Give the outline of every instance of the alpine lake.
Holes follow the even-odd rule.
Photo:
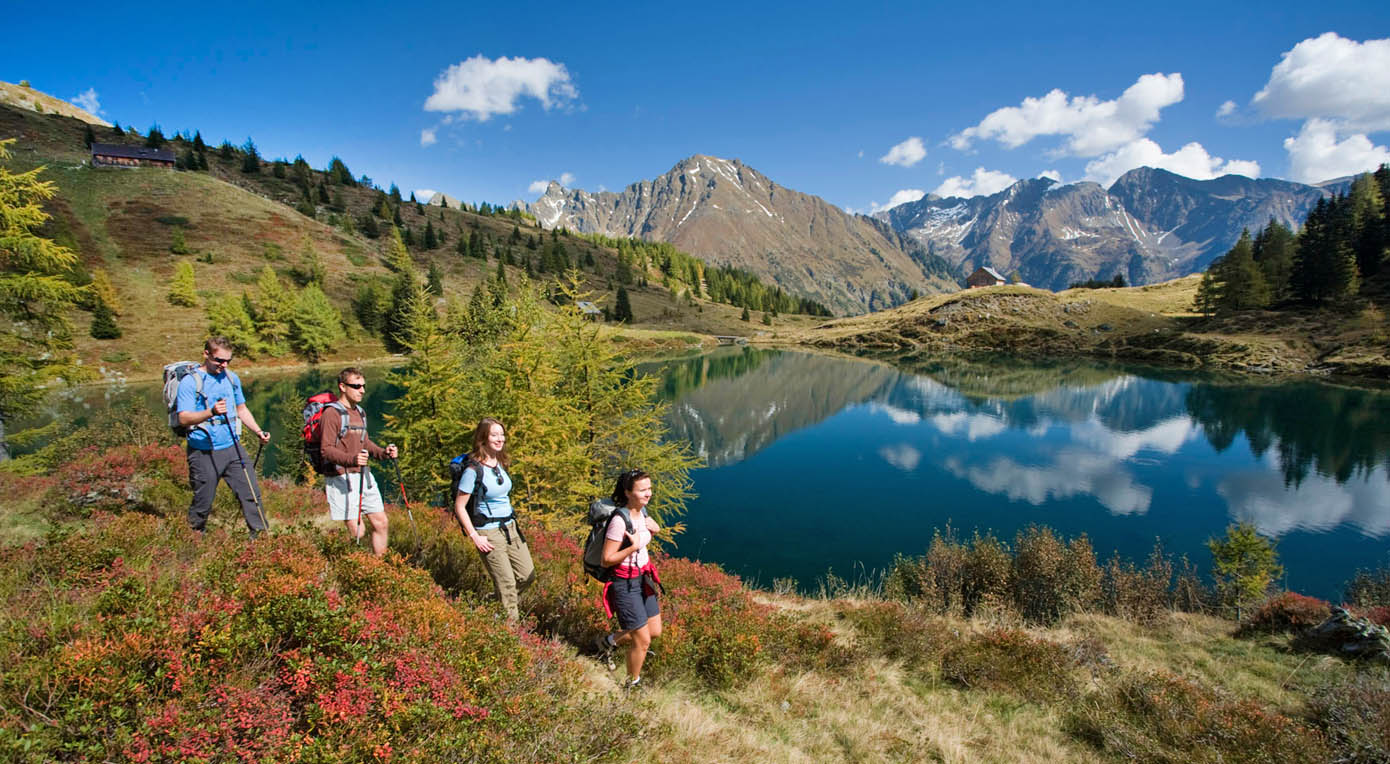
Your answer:
[[[1336,601],[1355,571],[1390,566],[1390,395],[1388,391],[1315,380],[1271,380],[1074,361],[1045,363],[993,356],[865,360],[741,346],[691,358],[643,364],[640,371],[660,377],[660,394],[669,405],[667,437],[684,441],[705,463],[692,473],[696,496],[688,506],[675,554],[718,564],[755,585],[813,588],[830,573],[850,582],[870,581],[899,555],[922,555],[938,531],[968,540],[976,530],[1009,541],[1031,525],[1047,526],[1065,538],[1086,534],[1102,562],[1114,553],[1141,566],[1158,542],[1175,561],[1185,555],[1201,572],[1210,569],[1207,541],[1244,520],[1275,541],[1287,589]],[[297,444],[298,407],[306,396],[332,387],[336,368],[282,376],[242,375],[249,407],[274,436],[260,464],[263,475],[276,473],[276,445]],[[161,409],[157,384],[77,387],[51,400],[41,419],[83,420],[87,411],[126,400]],[[395,395],[384,367],[369,367],[366,406],[375,432]]]

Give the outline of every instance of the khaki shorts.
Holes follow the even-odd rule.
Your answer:
[[[342,521],[359,516],[359,501],[361,516],[385,511],[377,480],[369,476],[364,480],[361,473],[325,477],[325,494],[333,521]]]

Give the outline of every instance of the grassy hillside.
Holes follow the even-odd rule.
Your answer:
[[[94,125],[105,126],[110,125],[106,121],[68,102],[42,92],[22,82],[18,84],[0,82],[0,103],[40,113],[56,114],[80,120]]]
[[[926,298],[881,313],[827,322],[787,337],[796,342],[859,353],[919,356],[966,351],[998,351],[1036,357],[1091,356],[1178,367],[1199,367],[1261,373],[1334,373],[1381,379],[1390,378],[1390,323],[1373,299],[1333,308],[1250,312],[1208,319],[1191,311],[1200,275],[1154,285],[1128,288],[1075,289],[1054,293],[1022,286],[991,287]]]
[[[164,298],[177,263],[193,264],[201,298],[242,292],[267,264],[289,283],[307,241],[328,268],[325,290],[344,316],[348,339],[327,361],[385,356],[383,344],[353,321],[349,303],[361,282],[389,277],[382,259],[388,237],[373,239],[346,229],[345,219],[369,216],[380,194],[362,185],[327,184],[325,172],[313,171],[310,185],[330,189],[341,210],[319,202],[310,217],[297,210],[303,193],[289,177],[279,178],[268,160],[259,173],[242,173],[242,153],[223,160],[214,146],[207,149],[208,170],[191,172],[156,169],[92,169],[83,138],[85,125],[77,120],[0,105],[0,136],[16,137],[13,165],[18,169],[47,165],[44,177],[57,185],[58,197],[46,208],[54,216],[44,233],[78,252],[86,272],[101,268],[109,274],[123,308],[118,321],[126,335],[113,341],[89,338],[90,313],[74,313],[79,353],[86,363],[129,377],[152,376],[167,360],[194,354],[206,332],[203,308],[171,306]],[[528,221],[455,209],[420,207],[407,201],[398,206],[402,224],[421,237],[427,223],[444,233],[446,242],[432,250],[412,247],[412,256],[422,275],[432,262],[444,272],[444,299],[466,300],[478,283],[496,272],[496,256],[483,260],[458,254],[457,242],[475,233],[501,247],[519,227],[524,241],[511,246],[516,262],[535,261],[547,235]],[[774,327],[740,320],[740,309],[703,300],[678,300],[659,284],[659,272],[628,286],[635,321],[616,332],[635,348],[676,350],[713,342],[695,335],[746,334],[812,323],[809,317],[781,316]],[[612,307],[618,267],[616,251],[579,238],[564,236],[562,243],[572,263],[594,262],[584,269],[586,285],[598,302]],[[97,141],[143,145],[143,139],[97,127]],[[170,251],[176,230],[181,232],[191,253],[179,256]],[[299,358],[256,358],[252,365],[295,364]],[[167,146],[182,155],[190,145],[179,138]],[[507,266],[510,280],[521,277],[521,266]],[[534,236],[536,251],[524,243]]]

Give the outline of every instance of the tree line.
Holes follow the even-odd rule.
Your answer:
[[[1319,200],[1297,233],[1273,219],[1252,237],[1247,229],[1231,249],[1212,263],[1204,274],[1196,298],[1196,308],[1206,316],[1242,310],[1292,307],[1299,304],[1335,304],[1358,295],[1364,283],[1381,273],[1390,259],[1390,166],[1382,165],[1376,172],[1357,176],[1346,193]]]

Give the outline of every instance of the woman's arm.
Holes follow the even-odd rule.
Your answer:
[[[493,547],[486,537],[479,533],[474,527],[467,511],[467,503],[471,494],[467,493],[459,493],[456,497],[454,508],[455,514],[463,528],[466,535],[480,552],[487,553],[492,551]]]
[[[602,566],[607,567],[612,567],[619,564],[636,551],[634,538],[624,530],[622,539],[605,538],[602,552]]]

